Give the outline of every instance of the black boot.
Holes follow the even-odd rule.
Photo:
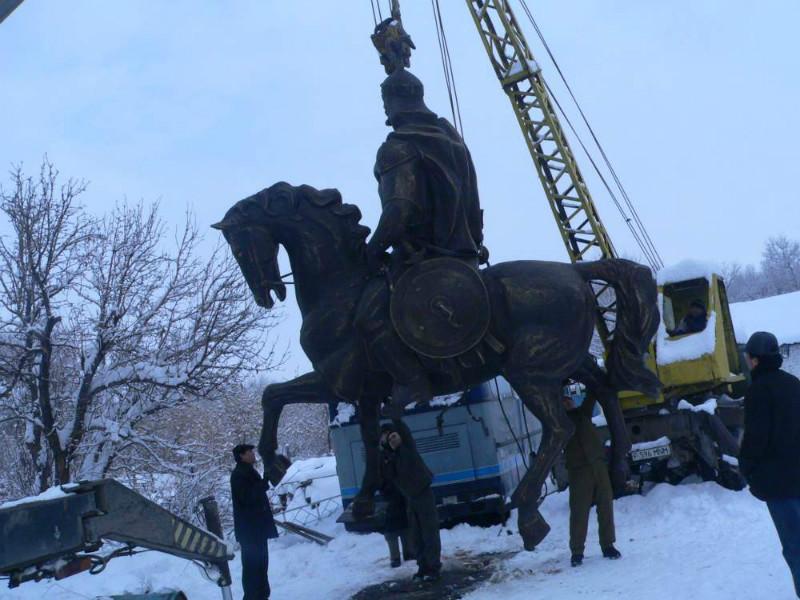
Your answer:
[[[583,554],[573,554],[571,557],[571,565],[572,567],[576,567],[582,565],[583,559],[584,558]]]
[[[602,549],[602,553],[604,557],[610,559],[615,560],[621,558],[621,553],[612,545]]]

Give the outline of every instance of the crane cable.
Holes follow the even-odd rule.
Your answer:
[[[544,85],[562,117],[569,127],[572,133],[577,140],[614,203],[624,220],[630,231],[651,267],[655,270],[659,269],[659,258],[652,254],[649,247],[643,242],[637,229],[626,214],[624,209],[596,162],[581,138],[571,120],[564,110],[550,86],[543,80]]]
[[[370,0],[370,3],[373,17],[374,25],[376,26],[383,21],[382,13],[380,6],[380,0]]]
[[[461,118],[460,107],[450,53],[443,22],[439,0],[431,0],[431,4],[434,16],[434,21],[436,29],[446,86],[454,125],[463,139],[464,134],[463,129],[463,123]]]
[[[639,244],[643,252],[654,259],[653,269],[657,269],[664,266],[663,262],[648,231],[645,226],[602,145],[576,97],[552,51],[525,0],[520,0],[522,7],[565,86],[602,157],[622,197],[632,216],[636,227],[639,231],[644,245]],[[633,228],[626,214],[621,210],[622,217],[629,223],[629,228]],[[589,157],[588,151],[581,140],[581,145]],[[590,157],[595,170],[600,174],[594,162]],[[579,137],[574,128],[570,125],[576,137]],[[559,108],[564,115],[563,108]],[[603,181],[607,188],[610,187]],[[648,249],[646,252],[644,246]]]

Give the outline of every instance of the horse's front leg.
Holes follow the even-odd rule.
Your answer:
[[[591,357],[587,357],[574,378],[586,386],[587,394],[599,401],[604,413],[608,425],[611,444],[611,463],[610,467],[612,483],[617,492],[623,492],[630,477],[630,467],[627,458],[631,448],[630,438],[616,391],[609,385],[607,375],[595,362]]]
[[[374,511],[374,496],[380,485],[379,460],[379,422],[380,400],[368,398],[362,398],[359,404],[359,422],[362,440],[365,446],[365,470],[360,490],[354,499],[352,505],[352,509],[354,516],[361,518],[371,515]]]
[[[289,404],[306,403],[326,403],[326,395],[318,373],[310,372],[284,383],[271,384],[266,387],[262,395],[263,424],[258,449],[263,461],[265,475],[273,485],[277,485],[282,479],[291,463],[286,457],[277,454],[277,435],[279,420],[283,407]]]

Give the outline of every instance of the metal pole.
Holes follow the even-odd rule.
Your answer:
[[[221,539],[224,539],[219,513],[218,504],[213,496],[209,496],[200,500],[199,503],[202,507],[204,512],[204,517],[207,529]],[[216,563],[220,571],[221,576],[218,582],[220,586],[223,600],[233,600],[231,588],[232,579],[227,559]]]

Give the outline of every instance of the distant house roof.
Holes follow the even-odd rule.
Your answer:
[[[736,333],[737,342],[745,343],[751,334],[757,331],[767,331],[772,333],[777,337],[780,344],[791,344],[800,343],[800,291],[746,302],[730,304],[731,315]]]

